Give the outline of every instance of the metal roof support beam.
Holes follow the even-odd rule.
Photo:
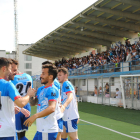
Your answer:
[[[60,42],[52,43],[44,42],[39,45],[46,47],[44,46],[48,47],[46,46],[52,46],[56,48],[56,49],[59,48],[64,49],[68,51],[72,50],[72,51],[76,52],[77,51],[76,47],[73,46],[70,48],[62,43]],[[78,50],[83,50],[81,48]]]
[[[139,25],[135,25],[135,27],[133,24],[129,23],[126,24],[126,22],[119,21],[113,20],[108,19],[108,20],[96,17],[87,16],[83,16],[82,14],[82,18],[86,18],[87,19],[96,21],[111,25],[120,26],[118,27],[128,28],[126,29],[138,32],[140,31],[140,26]]]
[[[61,37],[57,37],[53,36],[53,39],[61,40],[66,42],[69,43],[74,43],[78,45],[81,45],[85,47],[91,47],[91,43],[86,42],[81,40],[78,40],[67,38],[62,37],[64,38]],[[55,42],[55,41],[54,40],[54,42]]]
[[[102,31],[108,33],[112,33],[110,34],[115,35],[120,37],[124,37],[131,38],[138,35],[136,34],[138,33],[133,33],[129,34],[131,33],[127,31],[120,31],[116,29],[111,29],[113,28],[99,26],[97,25],[95,26],[87,24],[73,22],[74,25],[83,27],[94,30]]]
[[[42,58],[50,60],[55,60],[60,58],[52,57],[47,57],[43,55],[34,54],[26,53],[24,54],[29,55]]]
[[[123,38],[109,35],[105,34],[106,35],[98,33],[97,33],[86,31],[81,31],[73,29],[65,28],[63,29],[67,31],[72,31],[76,33],[88,35],[99,38],[110,41],[114,42],[115,41],[119,41],[117,40],[123,41]]]
[[[47,58],[40,55],[34,55],[30,53],[26,52],[27,53],[22,53],[24,54],[32,56],[39,57],[46,59],[47,59]]]
[[[128,4],[138,7],[140,6],[140,1],[132,0],[115,0],[115,1]]]
[[[99,45],[100,44],[91,43],[80,40],[72,39],[70,37],[70,39],[59,37],[55,37],[54,35],[53,39],[55,39],[65,41],[69,43],[70,42],[71,43],[75,43],[79,45],[81,45],[85,47],[88,47],[89,45],[90,48],[95,45]],[[54,42],[55,42],[55,41],[54,40]]]
[[[113,10],[106,8],[98,8],[94,6],[91,8],[95,10],[101,11],[112,14],[112,15],[116,15],[122,17],[131,19],[136,20],[140,20],[140,16],[136,14],[133,14],[128,12],[124,12],[117,10]],[[121,1],[122,3],[122,0]],[[134,3],[134,2],[133,1],[133,3]]]
[[[51,47],[43,47],[39,48],[39,50],[48,51],[53,51],[59,53],[67,53],[68,55],[72,55],[78,52],[74,51],[76,52],[64,50],[63,49],[61,50],[54,48],[50,46]],[[34,48],[38,49],[35,47],[34,47]]]
[[[34,52],[33,53],[27,52],[26,53],[22,53],[24,54],[33,56],[38,57],[44,58],[47,59],[53,59],[51,58],[55,59],[58,59],[60,57],[49,57],[51,56],[47,57],[46,55],[41,55]]]
[[[79,49],[79,52],[81,49],[81,51],[85,50],[85,51],[89,50],[87,49],[92,47],[88,47],[86,48],[80,45],[75,44],[71,43],[61,42],[63,41],[59,42],[61,41],[56,42],[55,40],[55,44],[58,45],[62,46],[63,45],[66,49],[67,46],[72,48],[69,49],[74,49],[75,50]],[[44,46],[46,43],[48,43],[47,41],[45,44],[45,40],[44,42]]]
[[[42,51],[44,52],[40,51],[36,51],[38,52],[32,52],[35,54],[39,54],[40,53],[44,55],[47,55],[56,57],[60,57],[61,58],[65,56],[70,57],[71,57],[71,55],[67,55],[67,53],[62,53],[58,54],[57,52],[47,51]]]
[[[55,32],[58,34],[69,37],[76,39],[74,38],[82,40],[85,41],[83,40],[90,42],[91,43],[100,44],[106,46],[111,46],[112,41],[111,43],[111,41],[102,40],[97,38],[93,38],[85,36],[78,35],[72,34],[63,33]],[[84,34],[84,33],[83,32],[83,34]]]
[[[57,48],[60,49],[62,48],[63,49],[62,52],[64,51],[65,52],[69,52],[67,51],[74,53],[78,52],[75,50],[77,49],[73,50],[69,48],[65,48],[62,46],[50,44],[45,45],[47,44],[42,45],[44,44],[42,44],[41,43],[40,48],[35,48],[38,49],[42,48],[48,50],[46,49],[51,49],[53,51],[57,51]]]
[[[73,52],[77,52],[77,49],[75,48],[70,48],[66,46],[62,45],[55,44],[53,43],[54,44],[48,43],[40,43],[40,46],[45,46],[43,47],[47,46],[45,47],[50,46],[55,48],[55,49],[59,48],[64,50]],[[86,50],[88,50],[87,48]],[[59,42],[59,44],[60,44],[60,43]],[[82,49],[82,51],[83,51],[83,50]]]

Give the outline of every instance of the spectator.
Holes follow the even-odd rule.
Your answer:
[[[65,67],[70,70],[77,69],[80,67],[85,66],[83,65],[88,64],[91,70],[94,70],[91,72],[101,72],[101,73],[113,70],[118,71],[120,66],[120,62],[131,61],[132,61],[133,65],[137,59],[138,60],[140,57],[140,45],[139,41],[136,43],[131,45],[129,40],[128,38],[125,42],[125,45],[119,43],[119,44],[120,45],[116,44],[118,46],[114,46],[112,45],[110,49],[106,51],[99,53],[94,54],[94,56],[91,52],[89,55],[78,58],[74,57],[67,60],[63,57],[61,60],[55,61],[55,64],[58,68]],[[110,64],[110,66],[108,65],[106,64]],[[131,63],[131,62],[129,63],[130,65]],[[137,64],[136,62],[135,66]],[[111,70],[110,68],[111,66]]]
[[[108,98],[110,97],[109,92],[109,87],[108,82],[105,87],[105,97]]]
[[[119,90],[119,88],[116,88],[116,93],[115,97],[119,99],[123,98],[122,97],[122,94]]]
[[[94,96],[97,96],[98,92],[97,87],[96,85],[93,93],[94,93]]]
[[[129,61],[133,60],[131,58],[131,56],[130,49],[128,49],[127,52],[126,62]]]
[[[99,95],[102,95],[102,87],[100,85],[99,90]]]

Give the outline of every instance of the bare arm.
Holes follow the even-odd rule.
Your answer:
[[[44,117],[49,115],[55,111],[56,105],[56,101],[49,101],[49,106],[44,110],[40,112],[35,114],[26,120],[24,123],[25,126],[31,126],[34,121],[38,118]]]
[[[63,113],[66,107],[69,105],[73,98],[73,96],[72,92],[71,92],[67,94],[68,97],[66,101],[61,107],[61,112]]]
[[[40,112],[35,114],[36,118],[39,118],[47,116],[55,111],[56,105],[56,101],[49,101],[49,106],[44,110]]]
[[[23,97],[16,99],[14,102],[18,107],[23,108],[29,101],[30,97],[36,96],[35,95],[36,90],[31,88],[31,86],[28,90],[27,95]]]
[[[18,107],[23,108],[29,101],[30,96],[28,95],[25,96],[17,99],[13,102],[18,106]]]

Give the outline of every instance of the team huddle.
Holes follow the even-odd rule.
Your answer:
[[[28,140],[25,135],[25,133],[35,120],[36,121],[37,131],[33,139],[34,140],[68,140],[68,135],[71,140],[78,140],[77,126],[78,118],[79,118],[77,102],[74,88],[68,80],[68,69],[64,68],[57,69],[55,65],[48,61],[42,62],[42,74],[40,75],[41,83],[43,86],[38,88],[37,91],[33,88],[33,82],[31,76],[25,73],[20,73],[18,70],[18,61],[1,57],[0,60],[0,140]],[[37,105],[37,112],[32,117],[30,114],[31,109],[30,105],[33,106]],[[62,86],[59,84],[62,83]]]

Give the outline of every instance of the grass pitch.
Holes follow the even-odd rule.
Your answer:
[[[126,140],[140,139],[140,111],[136,110],[132,110],[115,107],[111,106],[107,106],[96,104],[84,102],[80,103],[79,103],[78,107],[80,116],[80,119],[85,121],[80,121],[78,125],[78,132],[79,140]],[[29,129],[26,135],[29,140],[33,140],[33,138],[36,132],[36,127],[35,122]],[[32,107],[32,113],[33,115],[36,111],[36,107]]]

